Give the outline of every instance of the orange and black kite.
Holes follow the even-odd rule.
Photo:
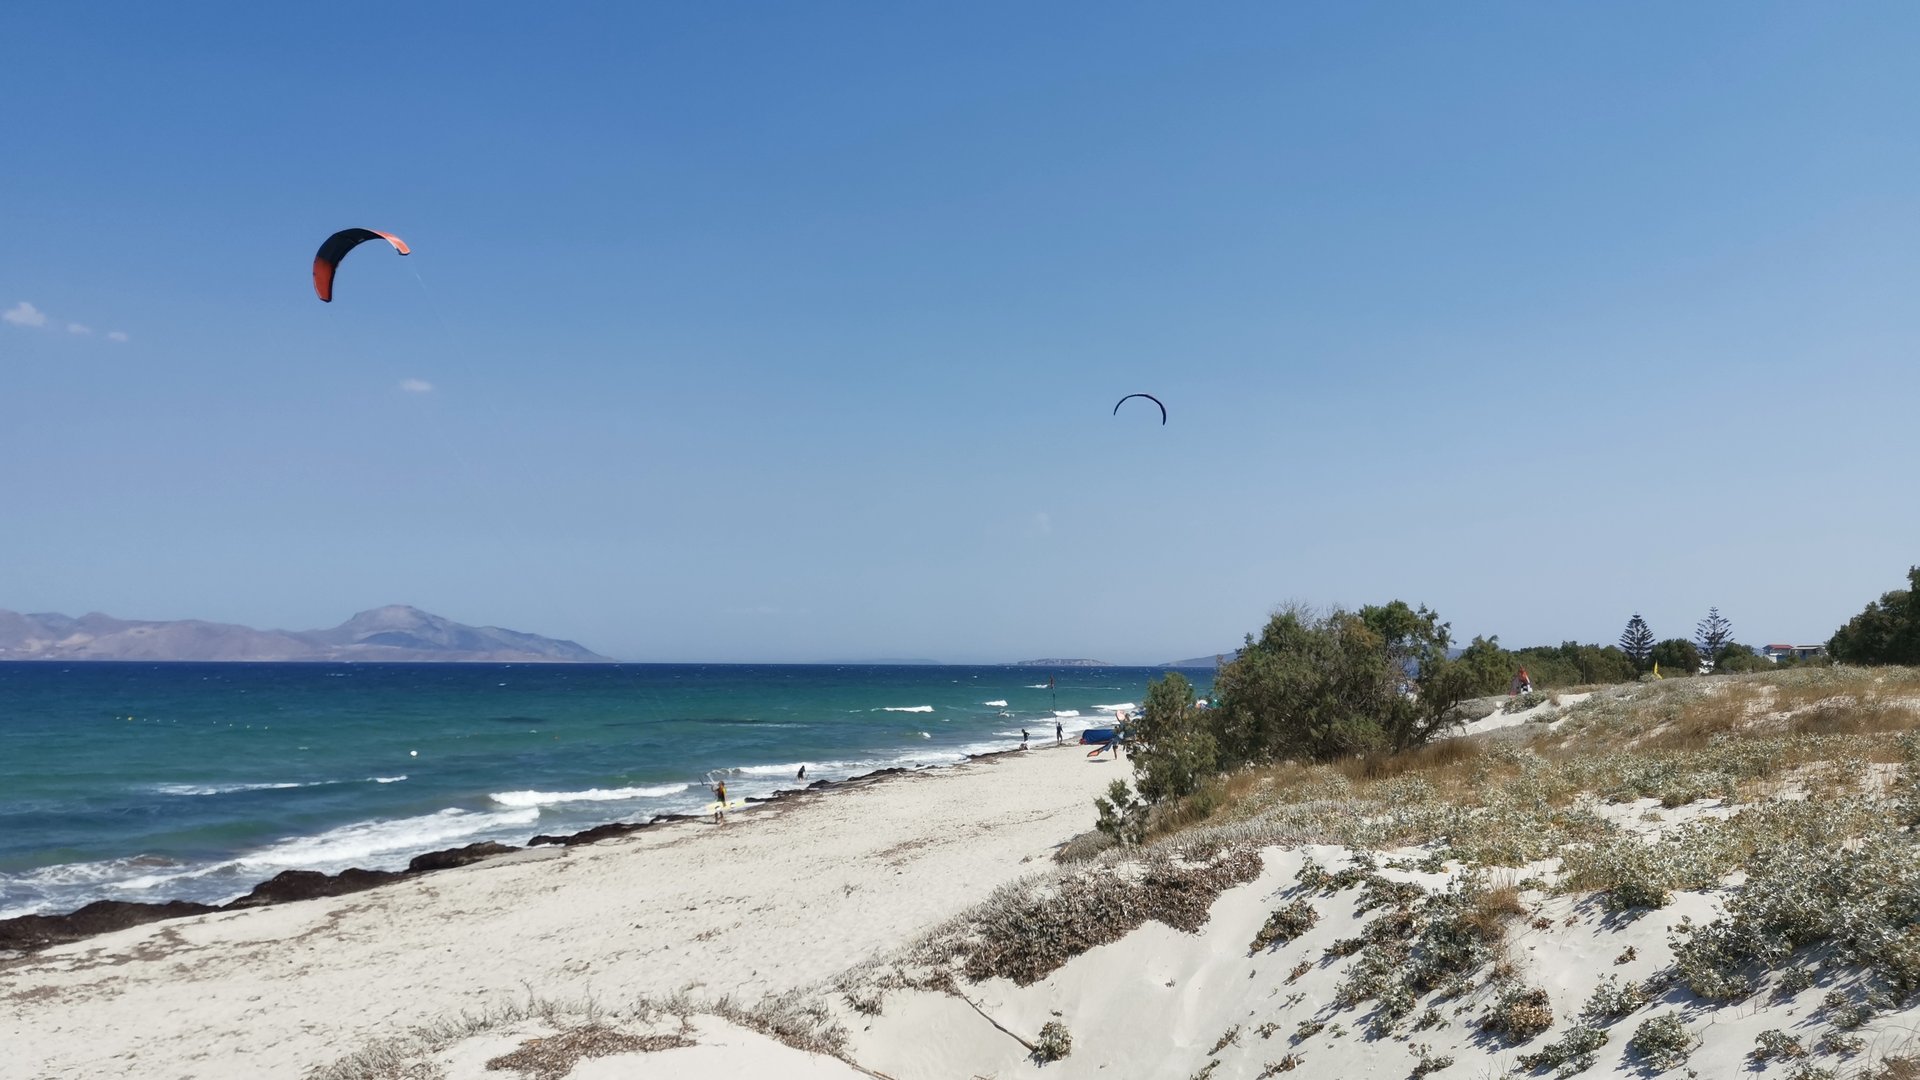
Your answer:
[[[333,281],[339,263],[353,248],[366,241],[377,239],[386,240],[402,257],[411,253],[408,246],[400,237],[387,233],[361,228],[348,228],[335,233],[326,239],[317,252],[313,266],[313,280],[316,293],[322,302],[331,302]]]

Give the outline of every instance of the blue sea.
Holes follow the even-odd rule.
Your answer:
[[[531,836],[704,808],[708,776],[726,779],[731,797],[795,787],[803,763],[809,780],[844,778],[889,766],[950,766],[970,754],[1015,748],[1023,728],[1049,739],[1057,717],[1071,737],[1142,700],[1155,669],[909,666],[50,663],[0,663],[0,917],[69,910],[96,899],[223,902],[286,869],[402,868],[414,854],[485,840],[523,845]]]

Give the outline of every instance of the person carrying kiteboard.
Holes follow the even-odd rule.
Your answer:
[[[713,790],[716,801],[714,812],[714,821],[716,825],[724,825],[727,802],[727,793],[725,783],[723,779],[715,782]]]

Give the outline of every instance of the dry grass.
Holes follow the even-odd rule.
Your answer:
[[[488,1071],[512,1070],[536,1080],[563,1080],[581,1060],[628,1053],[651,1052],[694,1046],[695,1042],[686,1033],[691,1027],[683,1020],[682,1031],[674,1033],[644,1036],[636,1036],[603,1026],[590,1026],[567,1031],[550,1037],[525,1040],[515,1051],[487,1060],[485,1067]]]
[[[1864,1074],[1865,1080],[1920,1080],[1920,1056],[1903,1055],[1884,1059]]]
[[[1405,775],[1431,776],[1436,773],[1459,768],[1479,755],[1479,747],[1472,739],[1444,739],[1419,748],[1399,753],[1374,753],[1346,759],[1333,766],[1351,781],[1358,783],[1388,780]]]
[[[630,1052],[650,1052],[692,1045],[690,1016],[711,1015],[766,1035],[796,1049],[844,1059],[845,1034],[822,1003],[795,993],[767,999],[745,1008],[726,998],[704,1002],[681,994],[665,999],[638,998],[623,1006],[609,1007],[591,996],[577,999],[543,998],[529,989],[527,999],[460,1013],[366,1045],[333,1062],[308,1068],[304,1080],[438,1080],[443,1074],[430,1058],[465,1039],[537,1021],[555,1034],[525,1041],[519,1049],[488,1062],[489,1070],[517,1069],[544,1080],[566,1076],[581,1059]]]
[[[1526,916],[1528,910],[1521,901],[1519,888],[1511,883],[1490,887],[1476,894],[1461,916],[1460,924],[1476,937],[1490,945],[1496,945],[1504,941],[1508,921]]]

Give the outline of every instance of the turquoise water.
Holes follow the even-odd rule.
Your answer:
[[[731,795],[764,795],[791,786],[802,763],[812,779],[835,779],[896,765],[932,766],[1018,745],[1021,728],[1051,739],[1056,710],[1069,738],[1143,699],[1153,669],[893,666],[631,665],[58,664],[0,662],[0,917],[74,908],[93,899],[225,901],[284,869],[399,868],[415,854],[486,839],[522,845],[532,836],[704,807],[707,775],[726,778]]]

